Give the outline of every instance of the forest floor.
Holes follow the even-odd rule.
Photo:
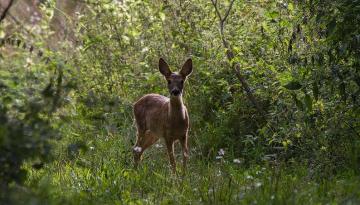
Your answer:
[[[27,184],[35,189],[36,198],[28,198],[37,204],[165,204],[360,204],[360,177],[350,172],[344,172],[336,174],[331,178],[323,179],[313,176],[310,168],[293,162],[286,165],[266,163],[259,165],[246,166],[242,161],[235,160],[225,152],[223,159],[202,160],[200,155],[193,152],[189,161],[187,174],[183,176],[181,172],[181,161],[180,146],[177,146],[178,175],[174,175],[171,173],[165,149],[161,141],[147,151],[141,165],[137,170],[133,169],[131,147],[131,142],[125,138],[98,135],[88,142],[90,149],[81,151],[69,161],[69,147],[66,153],[65,147],[58,146],[57,160],[47,165],[44,169],[31,171]]]

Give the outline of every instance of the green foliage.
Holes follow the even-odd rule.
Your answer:
[[[297,81],[292,81],[283,86],[287,89],[290,90],[297,90],[301,89],[302,85]]]
[[[104,1],[86,1],[86,5],[76,18],[75,42],[64,42],[58,52],[45,52],[55,59],[49,66],[37,62],[36,57],[19,50],[11,50],[1,55],[0,74],[0,160],[1,188],[11,186],[9,197],[13,203],[30,200],[37,204],[191,204],[195,203],[216,204],[294,204],[359,203],[360,139],[359,103],[360,85],[359,69],[360,43],[360,13],[358,0],[333,1],[325,0],[297,1],[236,1],[225,23],[224,33],[235,56],[231,62],[227,61],[214,8],[210,1],[201,0],[197,1]],[[166,154],[161,142],[146,152],[142,165],[135,171],[132,166],[131,148],[136,140],[131,105],[146,92],[167,95],[166,82],[157,70],[159,57],[164,57],[176,72],[187,57],[193,58],[194,71],[186,82],[184,99],[189,111],[191,123],[189,173],[183,178],[170,174]],[[259,113],[247,97],[239,80],[231,67],[235,62],[240,66],[241,72],[264,113]],[[56,1],[46,1],[45,12],[52,14]],[[220,12],[224,13],[228,5],[225,1],[218,1]],[[43,41],[38,39],[34,45],[43,45]],[[1,38],[6,30],[0,27]],[[20,198],[15,191],[25,194]],[[21,192],[20,186],[29,188]],[[225,151],[225,155],[219,154],[219,150]],[[47,18],[41,24],[48,24]],[[53,141],[56,136],[61,140]]]
[[[46,66],[47,69],[56,71],[50,79],[50,82],[46,85],[48,72],[43,72],[42,64],[29,65],[29,69],[34,69],[33,73],[24,73],[24,75],[13,75],[18,72],[22,72],[22,66],[17,65],[11,69],[7,68],[7,64],[1,65],[0,82],[1,87],[0,106],[0,175],[1,181],[0,185],[1,191],[0,200],[8,200],[7,191],[12,190],[12,184],[22,184],[26,181],[29,170],[23,167],[24,162],[31,162],[34,169],[40,169],[47,162],[51,159],[51,147],[50,140],[60,137],[57,131],[57,124],[51,122],[52,115],[63,103],[63,98],[70,89],[70,84],[66,83],[63,68],[52,63]]]

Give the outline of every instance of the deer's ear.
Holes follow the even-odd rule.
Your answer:
[[[192,72],[192,59],[188,59],[184,64],[180,72],[180,74],[184,77],[185,77],[191,74]]]
[[[169,77],[171,74],[172,73],[171,70],[170,70],[168,65],[163,58],[160,58],[159,61],[159,70],[162,74],[163,75],[166,77]]]

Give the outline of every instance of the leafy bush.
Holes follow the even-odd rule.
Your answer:
[[[33,169],[41,169],[51,158],[51,145],[50,140],[60,138],[57,128],[57,124],[52,121],[52,115],[63,103],[64,97],[71,87],[71,83],[66,83],[62,68],[55,69],[57,74],[51,78],[50,83],[48,83],[44,89],[39,90],[46,83],[39,83],[42,85],[36,85],[31,86],[32,83],[36,83],[41,75],[35,76],[10,75],[19,68],[7,69],[1,72],[2,79],[0,83],[1,94],[0,99],[0,163],[1,193],[0,200],[7,200],[10,188],[15,184],[22,185],[27,178],[28,170],[23,167],[25,162],[31,160]],[[53,63],[47,67],[50,69]],[[45,80],[47,77],[41,77]]]
[[[1,55],[0,88],[4,94],[0,96],[0,169],[2,190],[25,183],[39,197],[54,203],[123,203],[127,204],[190,203],[250,203],[256,201],[263,204],[300,203],[358,203],[358,185],[360,138],[359,103],[360,81],[358,68],[360,64],[359,0],[332,1],[326,0],[296,1],[235,1],[227,14],[229,4],[217,0],[218,10],[222,15],[229,14],[223,24],[223,37],[219,34],[219,24],[213,4],[207,0],[193,1],[84,1],[83,8],[72,21],[77,25],[71,35],[75,42],[63,42],[56,52],[44,52],[58,57],[55,63],[45,66],[41,63],[31,64],[35,57],[18,50],[13,51],[16,55],[10,60]],[[165,57],[174,72],[188,56],[193,59],[194,71],[185,84],[184,101],[189,111],[191,123],[190,134],[190,174],[181,180],[168,172],[166,155],[161,142],[147,151],[140,170],[132,170],[131,151],[135,138],[132,110],[132,104],[141,96],[148,93],[167,95],[166,82],[158,72],[158,57]],[[234,70],[234,65],[238,66],[239,72],[251,89],[246,91]],[[46,1],[48,5],[43,8],[49,15],[53,12],[55,1]],[[248,99],[249,91],[260,106],[262,112]],[[36,170],[49,160],[50,155],[53,160],[42,170]],[[63,59],[74,68],[64,70]],[[225,50],[222,37],[230,44]],[[46,17],[42,24],[48,24]],[[61,141],[51,141],[61,137]],[[231,50],[233,57],[228,59]]]

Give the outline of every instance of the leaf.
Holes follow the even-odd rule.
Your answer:
[[[293,11],[294,9],[294,5],[291,3],[289,3],[288,6],[289,11]]]
[[[346,102],[347,96],[346,90],[346,86],[344,82],[341,82],[339,86],[339,89],[340,95],[343,101]]]
[[[306,106],[307,111],[310,112],[312,111],[312,101],[313,101],[310,95],[306,94],[304,98],[304,103]]]
[[[20,169],[15,175],[14,180],[19,183],[23,183],[26,179],[28,174],[27,170],[23,169]]]
[[[317,82],[313,82],[313,94],[316,101],[318,101],[319,91],[318,85]]]
[[[280,20],[280,23],[279,23],[281,27],[285,27],[289,28],[291,25],[289,21],[285,20]]]
[[[0,38],[4,38],[6,35],[4,31],[2,30],[0,30]]]
[[[160,12],[159,15],[161,20],[164,21],[165,21],[166,17],[164,13]]]
[[[5,96],[2,100],[3,102],[2,103],[6,105],[11,103],[12,102],[12,98],[9,96]]]
[[[337,25],[336,20],[335,18],[331,21],[330,22],[327,26],[327,31],[328,35],[332,34],[335,29],[336,25]]]
[[[274,19],[278,17],[279,17],[279,12],[275,11],[270,11],[272,12],[268,12],[264,15],[269,18]]]
[[[292,81],[283,86],[284,87],[289,90],[298,90],[302,88],[302,86],[298,81],[294,80],[295,81]]]
[[[303,111],[304,109],[304,104],[299,100],[298,100],[296,95],[294,94],[292,95],[295,102],[295,104],[298,108],[299,110]]]

